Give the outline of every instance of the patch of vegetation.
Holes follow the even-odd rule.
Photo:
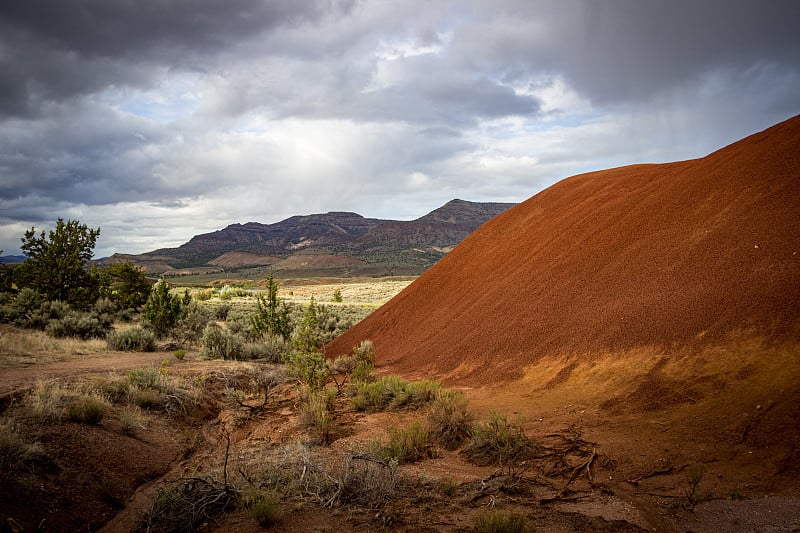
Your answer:
[[[285,499],[295,501],[307,501],[326,507],[332,507],[343,504],[378,506],[390,501],[396,493],[399,480],[396,463],[377,460],[364,454],[344,454],[330,455],[296,442],[287,445],[268,448],[259,448],[236,468],[251,485],[269,490]]]
[[[700,489],[700,484],[705,474],[706,468],[704,464],[700,463],[695,463],[690,466],[688,476],[689,486],[686,491],[686,499],[689,509],[694,509],[697,504],[708,499],[709,495]]]
[[[189,390],[177,380],[169,376],[166,359],[161,367],[146,367],[127,371],[127,391],[126,396],[134,405],[147,410],[162,410],[171,415],[179,415],[185,412],[187,407],[196,399],[196,391]]]
[[[203,333],[201,343],[203,356],[213,359],[228,359],[237,360],[243,358],[244,350],[243,351],[244,342],[242,338],[236,334],[226,330],[214,323],[210,323],[206,327]]]
[[[183,342],[195,343],[200,339],[203,334],[205,329],[212,319],[212,312],[207,306],[201,305],[194,301],[190,301],[186,304],[182,304],[179,317],[174,327],[174,336]]]
[[[468,440],[471,434],[473,423],[473,417],[467,408],[467,402],[462,394],[454,392],[441,390],[430,404],[426,418],[427,426],[431,439],[446,450],[454,450]]]
[[[235,503],[239,495],[238,490],[226,483],[222,484],[211,479],[201,478],[191,478],[181,480],[158,491],[149,510],[140,526],[139,531],[148,532],[160,531],[169,532],[190,532],[197,531],[199,527],[227,509]]]
[[[423,380],[410,382],[393,375],[389,375],[370,382],[354,381],[354,395],[352,399],[352,404],[357,410],[378,411],[389,409],[418,409],[434,399],[441,388],[441,384],[435,380]]]
[[[292,327],[290,317],[290,310],[286,303],[279,299],[277,295],[278,289],[278,285],[270,271],[267,281],[266,290],[266,297],[260,294],[256,296],[256,310],[252,317],[252,324],[254,332],[260,336],[267,334],[274,336],[279,336],[285,340],[289,340],[292,332]]]
[[[111,330],[112,319],[106,316],[71,311],[61,318],[51,319],[45,327],[45,332],[49,335],[57,338],[70,337],[74,337],[86,340],[93,338],[105,338]]]
[[[119,418],[120,422],[120,428],[122,433],[131,436],[136,435],[139,430],[146,428],[146,417],[139,407],[135,406],[125,406],[120,412]]]
[[[143,318],[154,331],[158,337],[163,337],[176,325],[181,316],[181,311],[182,301],[179,296],[171,294],[168,284],[161,278],[153,287],[151,292],[144,306],[143,313]]]
[[[35,384],[33,389],[24,400],[26,404],[30,407],[32,413],[42,422],[59,421],[63,416],[65,407],[68,401],[76,398],[77,394],[73,389],[68,388],[57,382],[46,382],[40,381]]]
[[[319,440],[323,443],[329,442],[334,426],[333,416],[331,412],[333,396],[330,391],[323,388],[313,388],[306,386],[301,389],[300,420],[303,427],[310,429],[317,433]]]
[[[281,502],[277,495],[271,491],[266,493],[259,491],[242,498],[244,508],[248,510],[251,515],[258,525],[262,527],[270,527],[276,524],[279,519]]]
[[[245,343],[243,347],[243,359],[251,360],[254,359],[262,359],[270,363],[283,363],[291,351],[290,344],[280,336],[276,336],[265,334],[260,340],[252,342]]]
[[[388,442],[380,444],[371,444],[370,449],[371,454],[386,461],[393,461],[399,464],[412,463],[435,456],[434,449],[427,429],[418,419],[401,429],[391,427]]]
[[[107,400],[96,395],[89,394],[83,395],[69,403],[65,409],[66,418],[71,421],[96,425],[104,418],[110,406]]]
[[[22,435],[17,426],[12,419],[4,418],[0,418],[0,470],[7,473],[13,471],[41,455],[43,451],[41,444],[28,442]]]
[[[98,298],[100,282],[97,275],[86,268],[92,257],[95,244],[100,232],[100,228],[92,229],[76,220],[65,221],[58,217],[55,228],[47,234],[43,231],[37,235],[34,227],[26,231],[20,247],[27,259],[15,269],[15,277],[19,286],[31,288],[43,296],[44,300],[66,302],[78,308],[87,308]]]
[[[479,423],[473,427],[469,441],[462,452],[465,458],[474,464],[482,466],[496,466],[503,467],[524,461],[535,456],[540,447],[526,436],[520,426],[510,423],[503,415],[493,412],[489,420]]]
[[[479,512],[474,518],[473,523],[475,533],[521,533],[527,530],[527,519],[521,515],[500,510],[489,510]]]
[[[106,337],[108,349],[113,350],[135,352],[153,352],[156,348],[156,340],[153,332],[139,327],[134,327],[120,331],[112,331]]]

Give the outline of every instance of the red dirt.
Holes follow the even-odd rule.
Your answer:
[[[614,461],[604,486],[639,510],[652,528],[661,531],[734,530],[757,516],[734,499],[751,498],[762,530],[791,530],[800,523],[800,365],[800,115],[697,160],[611,169],[568,178],[486,223],[391,301],[325,347],[329,358],[347,353],[364,338],[375,343],[378,371],[418,378],[433,376],[464,390],[474,411],[483,416],[494,410],[519,420],[534,438],[574,425]],[[700,485],[704,496],[716,499],[719,505],[699,506],[691,514],[681,509],[693,467],[706,469]]]
[[[445,376],[462,384],[485,385],[520,377],[525,366],[547,358],[572,357],[587,361],[599,354],[646,346],[671,347],[722,341],[732,332],[746,330],[776,340],[797,341],[800,336],[800,117],[796,117],[699,159],[668,164],[636,165],[575,176],[557,184],[486,223],[426,273],[378,311],[326,347],[328,355],[347,353],[364,338],[374,341],[380,362],[390,371]]]

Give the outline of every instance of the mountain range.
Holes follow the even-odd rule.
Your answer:
[[[146,269],[149,274],[175,274],[268,267],[285,275],[417,275],[425,271],[483,223],[515,205],[510,203],[478,203],[456,199],[415,220],[402,221],[367,218],[353,212],[334,212],[296,216],[271,224],[253,222],[232,224],[220,230],[195,236],[178,248],[164,248],[137,255],[115,254],[101,262],[129,261]]]

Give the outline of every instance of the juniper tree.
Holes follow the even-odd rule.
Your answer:
[[[47,234],[43,230],[37,235],[34,227],[27,231],[22,239],[21,249],[26,256],[26,260],[18,267],[17,278],[20,285],[36,290],[47,300],[60,300],[76,307],[88,307],[97,299],[99,285],[98,280],[89,269],[96,241],[100,233],[100,228],[92,229],[76,220],[65,221],[59,217],[55,228]]]
[[[274,335],[280,335],[284,340],[288,340],[291,335],[291,326],[288,306],[277,297],[278,284],[273,277],[272,272],[270,272],[267,281],[266,299],[262,294],[256,295],[256,312],[252,319],[253,330],[259,335],[266,333]]]

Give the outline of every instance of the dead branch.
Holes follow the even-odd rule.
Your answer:
[[[594,482],[591,470],[591,466],[593,462],[598,456],[596,449],[597,448],[593,448],[590,456],[588,460],[581,464],[577,466],[573,469],[569,479],[566,484],[565,488],[571,484],[581,470],[585,469],[587,477],[591,485],[595,483]]]
[[[670,465],[670,466],[664,469],[654,470],[646,474],[625,481],[634,485],[634,486],[638,486],[639,481],[662,475],[672,474],[674,470],[674,466]]]
[[[562,492],[553,497],[539,499],[539,505],[545,505],[558,502],[564,502],[575,501],[586,498],[590,497],[595,493],[591,492],[582,494],[578,494],[566,496]]]

